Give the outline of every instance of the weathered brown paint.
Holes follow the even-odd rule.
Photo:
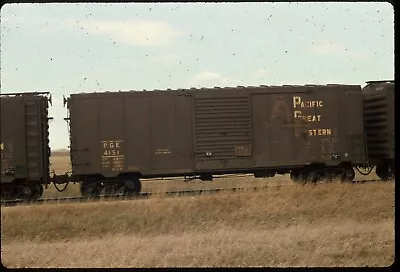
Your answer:
[[[50,149],[48,143],[48,98],[39,94],[24,93],[16,95],[1,95],[1,137],[0,141],[2,146],[1,151],[1,183],[8,183],[17,180],[31,182],[36,182],[49,183],[49,165]],[[15,175],[11,176],[5,173],[7,169],[15,169]]]
[[[203,172],[230,172],[244,170],[300,166],[311,163],[324,163],[328,165],[335,165],[342,161],[350,161],[356,164],[364,162],[364,152],[361,87],[357,85],[328,85],[306,86],[270,86],[139,92],[113,92],[71,95],[69,102],[71,121],[71,152],[74,175],[101,174],[108,176],[115,176],[122,172],[139,172],[145,176],[159,176],[189,174]],[[104,150],[102,141],[121,141],[121,148]],[[332,158],[336,154],[341,157],[336,160]],[[119,156],[112,160],[110,156]],[[104,151],[108,157],[104,159]]]

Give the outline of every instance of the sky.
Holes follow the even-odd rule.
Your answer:
[[[341,2],[265,3],[106,3],[102,4],[90,3],[77,4],[67,3],[8,4],[1,7],[1,93],[47,91],[52,93],[52,105],[48,111],[54,119],[50,121],[50,145],[52,149],[68,148],[69,144],[67,124],[63,118],[67,116],[67,110],[63,106],[63,96],[67,97],[72,93],[135,90],[143,90],[187,88],[297,84],[325,84],[329,83],[366,85],[364,81],[394,79],[394,10],[392,4],[381,2],[349,3]]]

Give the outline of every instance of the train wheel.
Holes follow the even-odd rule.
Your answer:
[[[20,186],[19,187],[19,194],[20,198],[24,201],[29,201],[36,200],[35,197],[39,192],[37,186],[36,188],[36,184],[24,184]]]
[[[43,186],[40,184],[33,184],[32,186],[31,184],[32,192],[32,200],[37,200],[42,196],[43,192]]]
[[[117,184],[109,182],[106,182],[104,186],[104,195],[107,196],[113,196],[118,197],[123,191],[123,183],[122,185],[119,181]]]
[[[128,179],[124,179],[124,183],[123,192],[124,196],[130,197],[136,195],[137,195],[140,193],[142,185],[140,179],[137,177],[132,177]]]
[[[314,171],[310,170],[312,171],[305,171],[300,174],[300,180],[302,180],[302,183],[317,183],[319,177],[317,171]]]
[[[322,179],[327,182],[333,182],[338,176],[336,169],[332,168],[327,168],[323,170],[322,171],[322,175],[321,179]]]
[[[352,182],[354,180],[355,176],[355,172],[353,168],[344,168],[340,177],[341,181],[344,182]]]
[[[395,177],[395,168],[394,164],[388,164],[387,171],[388,176],[388,180],[393,180]]]
[[[14,199],[18,197],[16,193],[16,190],[15,186],[7,185],[2,185],[1,188],[1,196],[2,200],[10,200]]]
[[[298,183],[304,183],[304,180],[302,178],[301,173],[298,172],[298,171],[294,171],[290,173],[290,177],[293,182]]]
[[[394,178],[394,170],[391,164],[380,164],[376,166],[376,174],[381,180],[386,181],[390,180],[390,179]]]
[[[95,181],[85,181],[80,184],[80,191],[82,195],[86,198],[92,199],[99,198],[100,195],[103,189],[101,185]]]

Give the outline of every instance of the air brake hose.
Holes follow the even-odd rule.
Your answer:
[[[60,190],[57,186],[56,183],[53,182],[54,186],[58,192],[62,192],[65,191],[69,183],[69,181],[68,181],[63,189]]]
[[[374,167],[370,167],[369,171],[366,172],[368,173],[364,173],[360,171],[358,167],[356,167],[357,171],[362,175],[366,176],[369,175],[372,171]]]

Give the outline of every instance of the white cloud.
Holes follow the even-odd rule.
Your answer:
[[[240,85],[242,81],[239,79],[234,79],[225,77],[218,73],[207,71],[203,71],[191,78],[189,82],[192,87],[220,87],[235,86]]]
[[[253,77],[259,79],[263,79],[269,75],[268,71],[266,69],[262,68],[261,68],[257,70],[253,73]]]
[[[81,28],[92,34],[99,35],[105,35],[117,41],[139,46],[159,46],[171,44],[182,34],[179,30],[175,29],[167,23],[162,21],[136,20],[125,21],[95,20],[89,20],[85,21],[67,21],[67,26]]]
[[[173,62],[173,61],[178,60],[179,57],[176,55],[159,55],[157,56],[152,56],[151,55],[150,60],[157,63],[167,64]]]
[[[347,49],[346,49],[339,45],[331,42],[318,42],[311,46],[311,50],[316,53],[319,54],[323,55],[338,54],[348,54]]]
[[[193,77],[193,82],[196,83],[201,83],[219,80],[223,77],[220,74],[206,71],[205,71],[203,72],[202,72]]]
[[[310,51],[317,54],[322,55],[328,55],[345,56],[353,58],[355,60],[364,60],[371,57],[371,55],[365,52],[359,51],[360,50],[354,51],[338,43],[329,42],[325,41],[321,41],[323,42],[318,42],[313,44],[310,48]]]

